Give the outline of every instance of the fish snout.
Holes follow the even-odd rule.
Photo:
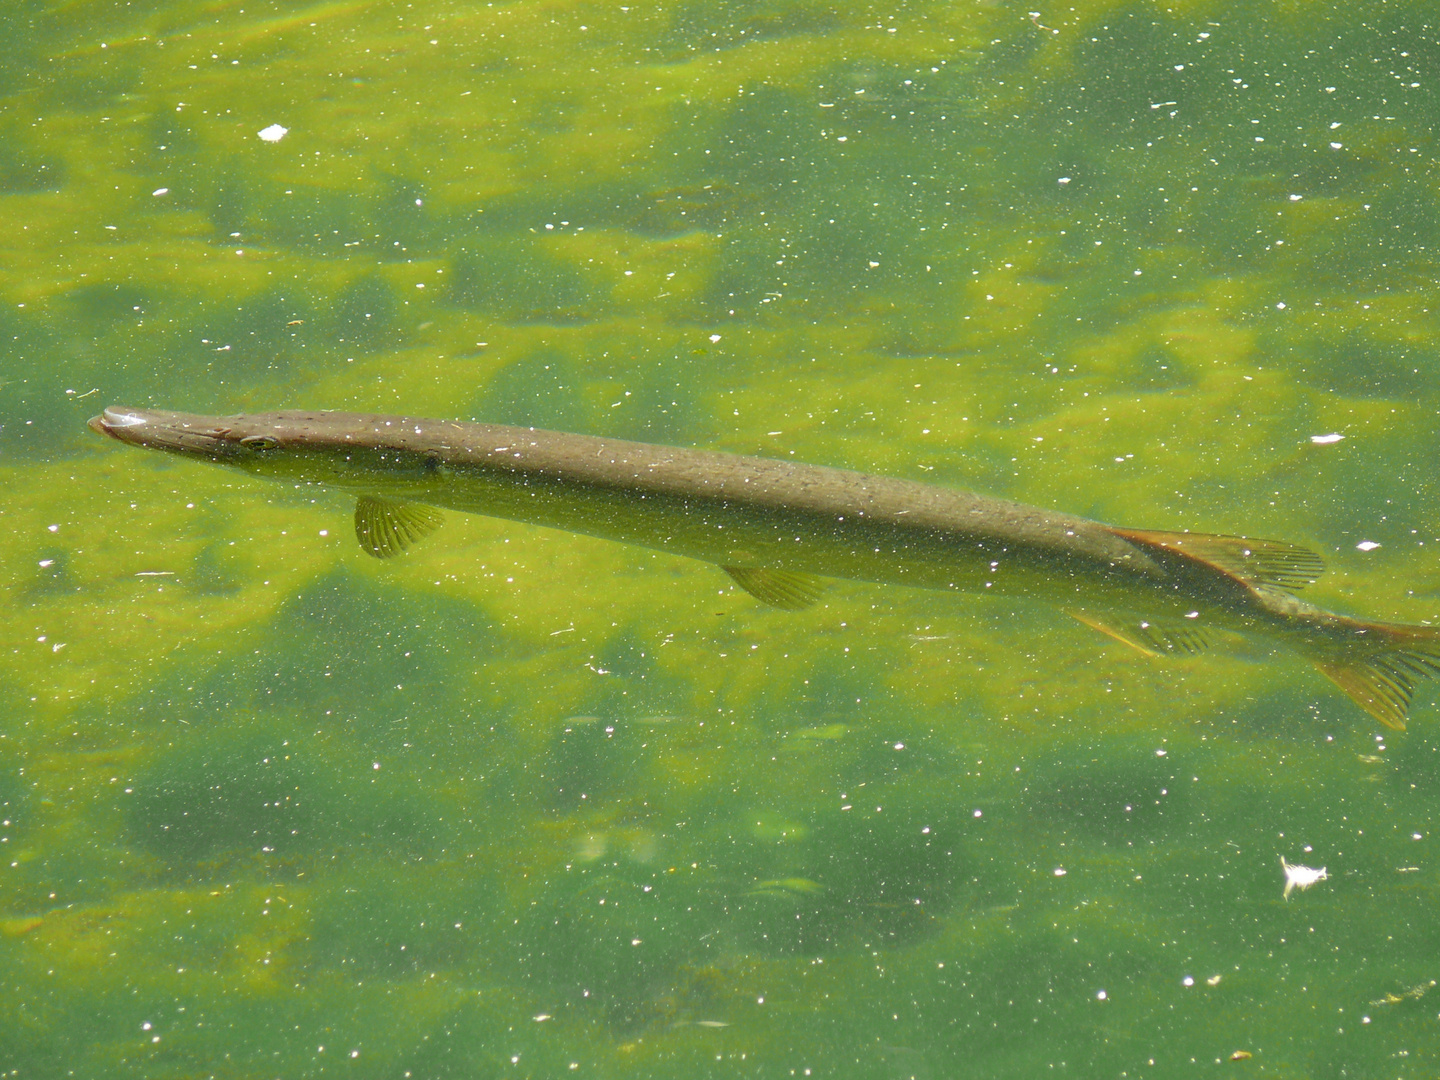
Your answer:
[[[147,419],[140,411],[121,407],[107,407],[97,416],[91,418],[88,422],[90,429],[98,434],[104,435],[127,441],[121,433],[142,427],[147,423]]]
[[[198,454],[215,457],[233,456],[240,451],[228,428],[219,418],[157,410],[145,410],[120,407],[108,407],[87,423],[91,430],[130,445],[184,454]]]

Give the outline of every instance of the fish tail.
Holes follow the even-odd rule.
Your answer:
[[[1440,627],[1345,621],[1352,634],[1348,640],[1326,650],[1324,655],[1310,657],[1316,668],[1373,717],[1389,728],[1403,730],[1416,683],[1420,678],[1440,675]]]

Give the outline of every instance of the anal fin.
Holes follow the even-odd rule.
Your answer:
[[[1130,636],[1087,613],[1076,609],[1066,609],[1064,612],[1084,625],[1128,646],[1150,658],[1158,658],[1159,653]]]
[[[1194,655],[1204,651],[1213,644],[1212,636],[1201,627],[1163,625],[1145,618],[1108,616],[1102,619],[1089,612],[1077,609],[1066,609],[1066,613],[1081,623],[1122,643],[1151,658],[1157,658],[1166,654]]]
[[[443,522],[443,517],[439,511],[424,505],[399,502],[368,496],[360,496],[355,507],[354,520],[356,535],[361,547],[369,554],[378,558],[389,558],[399,554],[437,529]]]
[[[824,584],[813,576],[805,573],[767,568],[737,567],[722,567],[741,588],[766,604],[787,610],[800,610],[815,603],[824,590]]]

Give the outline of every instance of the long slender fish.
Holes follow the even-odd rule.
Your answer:
[[[784,608],[801,609],[818,598],[825,576],[1050,602],[1087,625],[1147,654],[1192,653],[1233,634],[1266,638],[1301,654],[1383,725],[1403,730],[1416,679],[1440,671],[1440,627],[1365,622],[1324,611],[1291,595],[1323,573],[1320,556],[1298,545],[1250,538],[1122,528],[959,490],[805,464],[516,427],[379,415],[294,411],[223,417],[112,407],[90,421],[91,429],[124,443],[221,464],[285,483],[339,488],[356,494],[355,530],[363,550],[382,558],[396,555],[440,525],[442,508],[528,522],[676,553],[716,564],[757,599]]]

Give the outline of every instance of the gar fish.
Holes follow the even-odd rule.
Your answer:
[[[1403,730],[1416,679],[1440,671],[1440,627],[1367,622],[1324,611],[1291,594],[1316,580],[1325,567],[1317,553],[1291,543],[1223,535],[1130,529],[949,488],[813,465],[525,428],[383,415],[293,411],[223,417],[112,407],[90,421],[91,429],[125,443],[225,465],[285,483],[339,488],[357,495],[353,524],[362,549],[379,558],[393,557],[441,525],[440,507],[515,520],[636,544],[717,564],[742,588],[765,603],[796,610],[817,600],[825,576],[1050,602],[1083,623],[1148,655],[1197,652],[1229,634],[1259,636],[1298,652],[1383,725]]]

